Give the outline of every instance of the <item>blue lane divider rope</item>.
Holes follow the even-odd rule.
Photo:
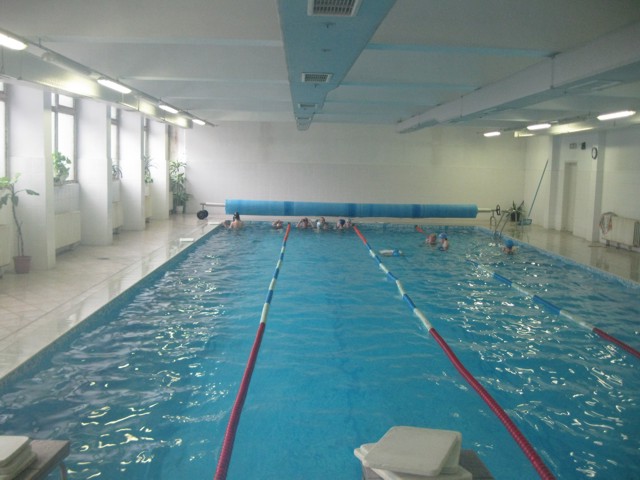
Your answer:
[[[485,273],[491,276],[495,279],[515,289],[524,295],[531,297],[532,301],[540,305],[553,314],[564,317],[583,327],[588,329],[602,338],[616,345],[638,358],[640,358],[640,352],[626,343],[607,333],[595,326],[590,324],[583,319],[576,317],[549,301],[535,294],[530,292],[511,280],[470,259],[467,260]]]

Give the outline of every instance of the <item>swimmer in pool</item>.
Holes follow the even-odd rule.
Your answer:
[[[432,233],[428,235],[425,240],[425,244],[432,245],[432,246],[437,244],[437,235],[434,233]]]
[[[514,254],[516,250],[513,240],[507,238],[504,242],[504,247],[503,245],[502,251],[507,254],[510,255]]]
[[[448,238],[447,234],[443,233],[441,233],[437,236],[440,242],[440,246],[439,244],[438,249],[444,251],[448,250],[449,246]]]
[[[336,229],[338,230],[342,230],[346,228],[346,224],[345,220],[341,218],[341,219],[338,220],[336,224]]]
[[[275,220],[272,224],[272,228],[277,229],[282,229],[283,227],[283,221],[278,219],[279,220]]]
[[[232,221],[228,224],[228,228],[233,229],[237,229],[242,228],[244,224],[243,223],[240,218],[239,212],[235,212]]]
[[[298,222],[297,227],[299,229],[303,229],[312,228],[311,223],[310,223],[308,218],[306,217],[304,217]]]
[[[327,230],[329,227],[328,223],[326,221],[325,217],[321,217],[317,220],[316,224],[316,228],[319,230]]]

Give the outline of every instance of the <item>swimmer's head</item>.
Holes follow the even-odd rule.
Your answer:
[[[506,239],[504,243],[505,247],[509,248],[510,249],[514,247],[514,243],[513,240],[509,239]]]
[[[339,219],[339,224],[342,226],[346,225],[345,224],[345,220],[343,219]]]
[[[440,233],[438,237],[440,240],[444,240],[448,239],[447,234],[443,233]]]

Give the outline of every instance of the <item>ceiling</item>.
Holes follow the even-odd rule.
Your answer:
[[[384,124],[399,132],[409,132],[434,125],[468,125],[480,131],[516,132],[533,123],[552,122],[556,134],[567,125],[592,125],[596,114],[625,109],[640,111],[640,0],[312,0],[330,12],[353,6],[356,15],[309,14],[308,0],[110,0],[106,3],[71,0],[1,0],[0,5],[0,30],[17,35],[31,44],[26,52],[8,54],[3,48],[0,77],[33,81],[64,90],[62,81],[52,81],[51,56],[56,53],[68,59],[65,70],[89,76],[105,75],[134,89],[135,94],[168,103],[183,112],[217,126],[226,122],[296,122],[300,131],[319,123]],[[640,121],[640,114],[616,124]],[[105,98],[118,103],[121,97]],[[124,104],[138,108],[130,100]]]

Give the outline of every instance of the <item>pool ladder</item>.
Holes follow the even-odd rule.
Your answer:
[[[490,228],[493,228],[493,233],[495,237],[501,237],[504,229],[507,224],[511,218],[511,214],[517,210],[514,208],[510,208],[506,210],[502,210],[498,204],[492,212],[490,219]],[[496,215],[500,216],[496,220]]]

